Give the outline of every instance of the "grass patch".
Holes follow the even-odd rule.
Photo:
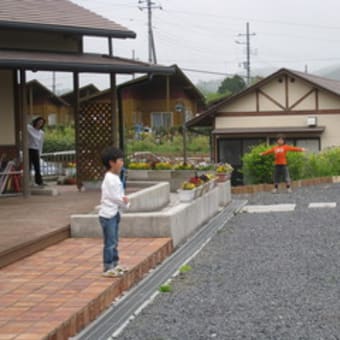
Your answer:
[[[179,270],[179,272],[183,274],[184,273],[186,273],[192,270],[192,267],[190,265],[186,264],[182,266],[181,266]]]
[[[172,291],[172,286],[169,284],[164,284],[159,287],[159,291],[163,293],[167,293]]]

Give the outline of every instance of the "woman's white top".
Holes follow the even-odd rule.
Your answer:
[[[101,199],[99,212],[99,216],[106,218],[111,218],[116,215],[120,208],[128,208],[129,204],[125,204],[123,200],[123,196],[125,196],[124,191],[123,185],[121,181],[119,176],[109,171],[107,171],[101,186]]]
[[[35,128],[30,124],[27,125],[28,135],[28,143],[29,149],[33,149],[38,150],[41,155],[42,152],[43,145],[44,139],[44,133],[41,129],[37,129]]]

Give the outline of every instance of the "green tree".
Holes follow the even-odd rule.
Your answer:
[[[242,77],[238,76],[240,75],[236,75],[232,77],[228,77],[224,79],[218,89],[218,93],[223,94],[229,93],[234,94],[235,94],[241,91],[246,88],[246,84]]]

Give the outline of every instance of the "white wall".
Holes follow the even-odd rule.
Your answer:
[[[14,101],[13,78],[12,71],[8,70],[0,70],[0,145],[15,145],[15,124]]]
[[[240,128],[273,127],[306,127],[306,123],[308,115],[282,115],[283,116],[260,117],[262,116],[246,117],[216,117],[216,129],[231,128]],[[325,130],[321,137],[321,145],[322,149],[331,146],[340,146],[340,135],[339,131],[340,121],[340,113],[338,114],[330,114],[312,115],[317,117],[318,121],[318,126],[324,126]]]

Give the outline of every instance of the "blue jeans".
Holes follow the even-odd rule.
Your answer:
[[[114,217],[110,218],[98,217],[102,228],[104,245],[103,250],[103,259],[104,271],[114,268],[118,263],[119,259],[117,247],[118,245],[119,233],[119,229],[120,215],[118,212]]]

